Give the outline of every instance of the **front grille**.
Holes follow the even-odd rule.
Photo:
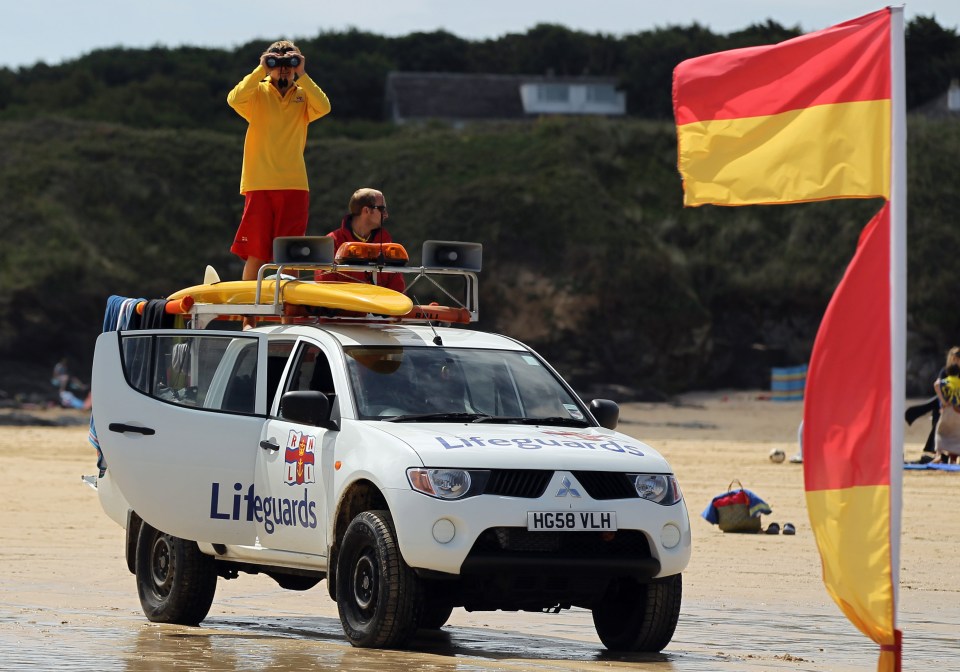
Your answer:
[[[638,494],[635,487],[624,473],[607,472],[573,471],[573,475],[591,497],[596,500],[604,500],[637,498]]]
[[[482,472],[475,473],[475,477],[484,474],[478,480],[476,494],[496,495],[523,498],[539,498],[544,494],[554,472],[547,470],[494,469],[489,471],[489,476]],[[595,500],[631,499],[639,497],[634,485],[625,473],[609,472],[576,471],[571,472],[588,495]]]
[[[493,469],[482,494],[527,498],[538,498],[543,495],[554,471],[531,470]]]

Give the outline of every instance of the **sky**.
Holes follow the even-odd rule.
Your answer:
[[[420,31],[444,30],[469,40],[496,38],[509,33],[522,33],[539,23],[551,23],[586,32],[622,35],[668,26],[698,23],[722,35],[771,19],[787,27],[798,26],[807,33],[881,9],[885,4],[868,0],[431,0],[214,0],[19,0],[6,5],[0,32],[0,67],[16,68],[43,62],[53,65],[79,57],[96,49],[120,46],[134,48],[192,46],[232,48],[256,39],[266,44],[280,38],[316,37],[320,32],[356,29],[387,36],[398,36]],[[960,24],[960,0],[916,0],[903,5],[906,22],[918,15],[933,16],[944,28],[957,29]]]

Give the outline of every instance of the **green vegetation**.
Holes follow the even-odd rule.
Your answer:
[[[878,201],[845,201],[774,207],[683,209],[674,131],[669,115],[669,73],[678,60],[697,53],[781,39],[792,33],[772,23],[720,38],[699,27],[664,29],[617,39],[546,26],[496,41],[470,43],[440,32],[389,39],[353,31],[300,42],[324,64],[316,76],[334,101],[334,115],[313,125],[306,153],[312,191],[310,234],[321,235],[337,226],[351,191],[366,184],[384,189],[391,206],[390,232],[409,247],[415,262],[423,239],[475,240],[484,243],[480,327],[527,340],[583,390],[602,382],[653,394],[699,388],[767,386],[770,366],[806,362],[821,315]],[[61,66],[0,72],[0,386],[12,392],[32,383],[42,389],[54,361],[67,354],[81,378],[88,369],[109,294],[157,298],[200,281],[205,264],[213,264],[224,278],[240,278],[240,264],[228,252],[243,206],[238,190],[244,126],[223,99],[261,49],[259,42],[228,52],[196,49],[102,50]],[[477,124],[457,131],[442,125],[397,128],[379,121],[383,77],[390,68],[539,73],[549,66],[560,72],[616,73],[624,79],[634,111],[649,120],[543,119],[529,122]],[[960,340],[960,319],[940,270],[960,233],[954,223],[960,200],[957,188],[960,123],[916,118],[909,127],[909,368],[917,395],[924,393],[946,347]],[[930,72],[916,64],[907,89],[937,95],[960,70],[960,38],[926,18],[909,25]]]
[[[726,35],[718,35],[697,24],[660,28],[619,37],[573,31],[558,25],[541,24],[523,34],[509,34],[494,40],[469,41],[442,31],[391,38],[358,31],[332,32],[297,40],[307,58],[308,70],[330,96],[337,122],[318,129],[317,133],[343,133],[342,122],[379,121],[383,118],[386,74],[392,70],[516,74],[597,75],[617,78],[627,97],[630,115],[650,119],[672,119],[671,88],[673,70],[679,61],[711,52],[778,42],[799,35],[801,31],[769,21]],[[267,36],[231,51],[193,47],[137,49],[113,48],[96,50],[76,60],[55,66],[41,64],[13,71],[0,67],[0,120],[30,119],[54,109],[73,118],[113,122],[143,128],[205,128],[242,133],[243,123],[223,102],[226,94],[255,64],[264,47],[279,36]],[[945,92],[952,78],[960,77],[960,37],[955,30],[939,26],[933,18],[914,18],[906,27],[907,104],[910,110]]]

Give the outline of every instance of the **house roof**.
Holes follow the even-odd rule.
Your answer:
[[[952,80],[947,90],[932,100],[924,104],[917,107],[913,112],[930,118],[940,119],[947,118],[960,118],[960,82],[956,80]]]
[[[534,75],[515,75],[415,72],[394,72],[387,75],[385,102],[387,106],[388,115],[396,121],[436,118],[453,119],[501,119],[522,118],[526,116],[519,87],[523,84],[540,83],[569,84],[610,84],[616,86],[618,80],[607,77],[561,77]]]

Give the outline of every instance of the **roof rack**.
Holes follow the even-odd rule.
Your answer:
[[[274,243],[274,261],[259,267],[252,303],[204,302],[199,299],[185,305],[193,327],[203,329],[213,320],[231,316],[257,316],[269,321],[280,320],[290,323],[312,323],[320,321],[389,322],[436,322],[469,323],[479,320],[477,273],[481,270],[482,245],[478,243],[428,240],[423,243],[420,266],[403,266],[407,258],[406,250],[399,244],[346,243],[334,255],[332,238],[327,236],[277,238]],[[359,273],[368,274],[374,285],[379,273],[400,273],[409,277],[403,292],[413,303],[412,309],[404,314],[383,315],[333,309],[323,305],[312,306],[284,301],[283,288],[290,282],[311,284],[344,283],[370,284],[349,275]],[[309,280],[299,278],[299,272],[322,273],[335,279]],[[450,288],[445,278],[460,277],[463,282],[459,290]],[[427,298],[429,303],[422,302],[420,298]]]

